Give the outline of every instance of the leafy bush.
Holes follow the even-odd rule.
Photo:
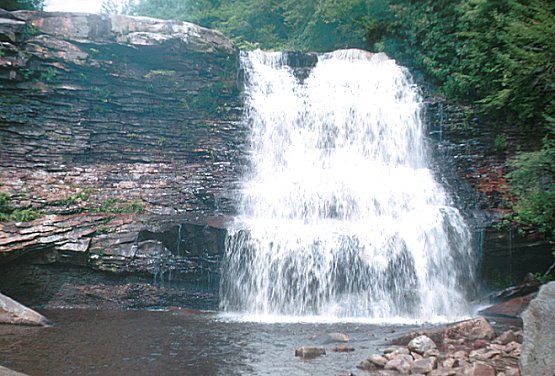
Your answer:
[[[510,162],[514,170],[507,175],[510,180],[510,187],[517,200],[513,208],[515,221],[524,226],[532,226],[537,228],[551,239],[555,241],[555,121],[550,124],[551,132],[544,139],[543,147],[541,150],[519,154]]]
[[[25,222],[33,220],[39,218],[42,214],[40,212],[32,208],[22,209],[17,208],[13,208],[11,204],[11,199],[9,195],[4,192],[0,192],[0,222],[14,221],[21,222]]]

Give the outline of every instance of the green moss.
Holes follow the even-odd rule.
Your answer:
[[[92,210],[93,212],[118,214],[123,213],[136,213],[138,214],[145,212],[144,205],[140,199],[134,199],[130,201],[124,201],[113,198],[109,198],[104,201],[100,206]]]
[[[9,195],[4,192],[0,192],[0,222],[14,221],[21,222],[25,222],[33,220],[39,218],[42,214],[41,212],[36,210],[37,209],[29,208],[25,209],[13,208],[11,204],[11,199]]]

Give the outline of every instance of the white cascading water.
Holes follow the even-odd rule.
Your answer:
[[[472,282],[472,256],[469,231],[457,209],[450,206],[449,196],[433,177],[426,154],[421,98],[407,71],[383,54],[372,54],[359,50],[342,50],[320,56],[309,77],[301,83],[287,65],[283,54],[254,51],[242,56],[246,79],[246,121],[251,128],[249,161],[250,171],[244,178],[242,193],[238,200],[239,214],[227,238],[221,286],[221,304],[224,311],[241,313],[252,316],[327,317],[342,319],[367,318],[388,321],[402,318],[427,321],[464,316],[469,313],[464,291]]]

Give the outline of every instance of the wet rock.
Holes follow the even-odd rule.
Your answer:
[[[408,345],[408,349],[411,351],[422,355],[428,351],[432,350],[437,348],[437,347],[433,340],[426,336],[425,335],[421,335],[411,340]]]
[[[47,319],[42,315],[31,309],[26,307],[12,299],[0,293],[0,324],[13,324],[20,325],[41,326],[45,326],[49,324]]]
[[[350,340],[348,335],[347,335],[343,333],[335,332],[331,332],[333,333],[327,333],[324,337],[322,341],[325,345],[326,344],[337,342],[347,342]]]
[[[536,298],[532,300],[527,310],[522,314],[523,324],[523,341],[520,360],[521,370],[523,376],[552,376],[555,368],[555,281],[542,286]]]
[[[322,347],[316,347],[304,346],[295,350],[295,356],[301,357],[307,359],[315,358],[324,355],[326,355],[326,350]]]
[[[429,358],[425,358],[417,360],[415,360],[412,364],[411,373],[417,373],[426,374],[432,371],[437,365],[437,360],[434,356]]]
[[[480,311],[480,314],[493,317],[498,316],[514,318],[520,317],[522,313],[528,306],[531,301],[537,295],[536,291],[525,296],[517,297],[511,299],[494,305],[485,309]]]
[[[161,274],[207,270],[217,272],[218,247],[222,237],[211,230],[224,214],[234,214],[233,196],[241,162],[245,128],[240,121],[242,103],[237,79],[238,49],[220,33],[187,23],[134,17],[24,11],[1,13],[0,38],[5,41],[0,59],[0,132],[3,136],[0,151],[0,181],[12,208],[40,215],[34,221],[0,223],[0,264],[22,258],[26,261],[77,265],[114,273]],[[31,36],[23,32],[27,28],[33,31]],[[184,278],[192,280],[198,276],[192,275]],[[204,218],[195,223],[196,216]],[[224,231],[226,226],[215,226]]]
[[[350,352],[354,352],[355,350],[355,348],[350,346],[346,346],[345,345],[341,346],[337,346],[332,348],[333,353],[334,352],[345,353]]]

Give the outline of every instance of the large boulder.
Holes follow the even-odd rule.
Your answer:
[[[520,361],[522,376],[554,376],[555,370],[555,281],[542,286],[537,297],[531,302],[527,310],[522,314],[523,324],[523,335],[524,335]]]
[[[28,375],[18,372],[14,371],[5,367],[0,366],[0,375],[3,376],[26,376]]]
[[[48,321],[43,315],[31,309],[26,307],[12,299],[0,293],[0,324],[15,324],[20,325],[43,326],[48,325]]]

